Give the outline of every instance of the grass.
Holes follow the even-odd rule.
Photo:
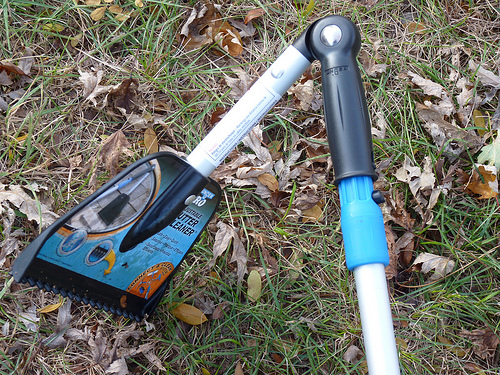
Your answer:
[[[35,52],[31,79],[15,77],[13,85],[0,86],[0,97],[10,102],[7,111],[0,110],[0,184],[8,185],[40,184],[35,198],[58,214],[66,212],[111,177],[105,167],[95,162],[102,142],[120,129],[126,135],[132,155],[119,157],[120,169],[145,155],[144,129],[135,127],[110,101],[106,107],[100,95],[96,105],[83,99],[79,72],[103,72],[102,85],[115,85],[132,76],[141,82],[134,99],[133,113],[147,120],[158,136],[161,146],[189,153],[210,129],[212,113],[219,107],[228,108],[234,103],[226,78],[236,78],[233,68],[242,67],[253,80],[314,20],[331,13],[345,15],[357,23],[363,37],[362,50],[374,63],[388,64],[385,73],[369,77],[367,60],[360,61],[373,125],[380,119],[386,124],[385,136],[374,143],[375,159],[381,174],[376,186],[398,205],[386,224],[399,239],[409,230],[415,237],[410,262],[397,264],[397,274],[389,282],[402,374],[496,374],[500,369],[496,344],[470,338],[464,331],[490,330],[499,338],[499,199],[484,200],[465,192],[459,169],[472,174],[479,149],[468,149],[457,158],[449,158],[426,130],[417,113],[417,103],[437,99],[426,96],[406,75],[410,71],[443,86],[457,108],[460,91],[451,75],[469,79],[475,97],[483,99],[489,91],[467,67],[471,59],[496,74],[499,70],[498,56],[500,7],[493,2],[409,0],[399,1],[317,2],[307,15],[308,1],[262,2],[255,0],[234,1],[221,6],[222,17],[242,21],[250,10],[262,7],[265,13],[253,21],[256,35],[243,39],[244,53],[233,58],[212,44],[190,52],[179,47],[177,35],[196,2],[144,0],[143,8],[137,8],[133,1],[119,1],[124,11],[133,11],[129,19],[119,22],[108,9],[99,22],[89,18],[95,7],[71,0],[30,1],[14,0],[0,2],[0,61],[20,62],[27,46]],[[294,167],[304,167],[295,180],[295,200],[309,194],[321,199],[322,219],[304,222],[304,214],[290,198],[294,184],[290,182],[281,207],[260,196],[254,187],[225,184],[220,210],[172,282],[155,315],[133,328],[142,332],[141,338],[130,337],[116,349],[121,353],[128,351],[126,362],[130,372],[149,374],[235,374],[239,363],[245,374],[366,374],[366,364],[362,356],[349,362],[343,356],[351,345],[364,350],[353,275],[345,269],[340,226],[340,206],[332,175],[323,159],[298,141],[312,137],[322,130],[321,110],[299,110],[289,94],[263,119],[266,146],[278,139],[284,160],[300,145],[304,151]],[[0,374],[63,373],[105,374],[106,366],[93,360],[96,331],[101,328],[108,344],[105,353],[110,354],[119,334],[133,329],[131,321],[74,303],[70,327],[89,333],[85,339],[71,340],[62,347],[48,348],[42,342],[57,330],[57,313],[39,314],[35,332],[19,317],[32,306],[39,308],[58,301],[58,297],[23,285],[10,284],[9,270],[16,255],[39,234],[40,227],[10,203],[3,203],[0,239],[17,241],[18,249],[9,254],[0,271]],[[433,219],[426,225],[408,185],[394,177],[406,157],[422,168],[425,157],[431,157],[434,175],[450,173],[451,187],[447,195],[441,194],[432,211]],[[229,249],[209,268],[218,220],[237,228],[248,254],[248,267],[262,274],[263,290],[257,303],[247,301],[245,280],[239,285]],[[412,264],[420,253],[432,253],[456,261],[453,272],[433,283]],[[209,320],[200,326],[191,326],[172,317],[169,305],[182,302],[205,308]],[[498,105],[498,96],[477,106],[490,119]],[[463,123],[454,115],[448,119],[478,135],[472,121]],[[312,69],[316,93],[320,93],[319,64]],[[151,342],[151,352],[134,354],[129,350]],[[487,128],[481,142],[490,143],[498,131]],[[405,215],[411,219],[411,228],[400,218]],[[216,307],[224,311],[217,319],[213,316]],[[250,152],[239,146],[238,153]]]

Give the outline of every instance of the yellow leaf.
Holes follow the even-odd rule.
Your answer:
[[[70,45],[75,48],[83,38],[83,33],[80,33],[75,36],[76,37],[71,38]]]
[[[308,16],[313,10],[315,6],[315,2],[314,0],[310,0],[309,3],[303,12],[303,16]]]
[[[110,12],[118,14],[120,14],[124,11],[123,10],[119,5],[114,4],[112,5],[108,8]]]
[[[247,280],[248,286],[248,290],[247,294],[250,301],[255,302],[259,299],[261,293],[262,285],[261,277],[258,271],[254,270],[252,270],[249,275]]]
[[[115,17],[118,21],[122,22],[128,20],[126,19],[130,18],[130,14],[131,14],[130,12],[126,12],[126,13],[117,14]]]
[[[148,154],[156,153],[159,149],[157,137],[154,130],[151,128],[147,128],[145,131],[144,136],[144,140],[145,144]]]
[[[277,191],[279,188],[279,183],[277,179],[272,175],[268,173],[265,173],[258,176],[258,180],[264,185],[269,188],[269,190],[273,191]]]
[[[486,130],[485,121],[483,113],[479,110],[475,109],[473,112],[474,124],[479,135],[483,136],[485,134]]]
[[[89,6],[96,6],[101,4],[101,0],[85,0],[85,4]]]
[[[18,137],[17,136],[16,140],[19,144],[20,143],[27,139],[28,135],[23,135]]]
[[[95,9],[90,15],[90,18],[91,16],[92,20],[97,21],[101,20],[104,16],[105,12],[107,8],[106,6]]]
[[[135,0],[135,5],[140,8],[142,8],[144,5],[142,0]]]
[[[205,375],[211,375],[211,374],[206,368],[202,368],[202,374]]]
[[[105,3],[112,3],[115,1],[113,0],[104,0]]]
[[[427,29],[427,28],[423,23],[417,22],[411,22],[407,24],[406,29],[407,31],[411,33],[415,33],[419,35],[422,35],[426,33]]]
[[[405,340],[399,337],[398,336],[395,340],[397,346],[400,351],[401,351],[401,349],[407,350],[408,349],[408,345]]]
[[[188,324],[193,325],[199,325],[207,321],[207,318],[203,312],[195,307],[184,303],[182,303],[170,311],[174,317]]]
[[[62,299],[56,304],[47,305],[39,310],[37,311],[40,313],[49,313],[54,311],[58,309],[63,305],[64,301],[64,299]]]
[[[466,356],[467,354],[465,350],[461,348],[454,345],[452,341],[442,336],[438,335],[437,334],[437,338],[439,342],[445,345],[445,349],[461,358]]]
[[[314,221],[318,222],[321,218],[323,213],[321,208],[319,204],[316,204],[315,206],[309,209],[302,211],[305,220],[303,221]]]
[[[43,26],[44,31],[45,30],[48,31],[57,32],[61,32],[64,30],[64,26],[61,25],[56,23],[48,23]]]

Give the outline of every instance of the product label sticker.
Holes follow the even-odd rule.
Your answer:
[[[219,190],[210,184],[196,198],[173,222],[146,240],[125,252],[119,251],[121,242],[136,221],[141,220],[141,215],[154,205],[155,200],[185,168],[182,164],[173,162],[171,157],[159,157],[141,165],[98,196],[69,219],[66,224],[46,241],[37,255],[39,258],[90,278],[147,299],[153,294],[180,263],[210,219],[217,206],[220,197]]]

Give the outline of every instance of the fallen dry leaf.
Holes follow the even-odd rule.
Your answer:
[[[19,61],[18,67],[23,71],[26,76],[30,75],[31,69],[34,62],[33,51],[30,47],[25,47],[25,50],[23,56]]]
[[[92,353],[92,357],[95,363],[100,364],[104,357],[106,353],[107,345],[107,339],[104,335],[103,328],[99,325],[94,336],[89,338],[88,344]]]
[[[25,76],[26,74],[21,68],[14,64],[10,62],[7,62],[3,61],[5,62],[0,62],[0,72],[6,72],[11,78],[15,76]]]
[[[248,287],[247,294],[250,301],[255,302],[257,302],[260,297],[262,286],[262,282],[261,277],[258,271],[254,270],[250,271],[247,281],[248,285]]]
[[[480,136],[484,136],[486,132],[485,116],[483,114],[480,110],[474,108],[473,113],[473,119],[474,125],[477,129],[476,130]],[[499,160],[500,162],[500,158],[499,156]]]
[[[460,334],[460,336],[467,338],[472,341],[473,345],[473,349],[474,353],[484,360],[488,360],[493,358],[500,341],[497,335],[489,328],[484,329],[478,329],[471,331],[463,330]]]
[[[432,81],[424,78],[412,72],[408,72],[408,75],[412,77],[412,82],[414,83],[422,89],[426,95],[432,96],[440,98],[445,94],[444,88],[439,84]]]
[[[193,8],[188,19],[181,29],[179,36],[180,41],[186,50],[192,50],[200,48],[208,44],[215,43],[223,50],[234,57],[239,56],[243,51],[242,41],[238,31],[226,21],[223,21],[223,17],[219,12],[220,8],[210,3],[197,3]]]
[[[492,87],[496,89],[500,89],[500,76],[495,74],[492,72],[484,68],[483,66],[476,63],[471,59],[469,62],[469,69],[475,72],[477,77],[483,85]]]
[[[395,246],[395,251],[399,256],[399,260],[404,267],[408,267],[412,259],[415,246],[415,235],[412,231],[408,231],[396,241]]]
[[[104,16],[105,12],[107,8],[105,5],[104,7],[100,7],[91,12],[90,16],[92,20],[97,21],[101,20]]]
[[[263,173],[257,177],[260,182],[273,192],[274,192],[278,190],[279,186],[278,180],[272,174],[268,173]]]
[[[49,313],[57,310],[64,304],[65,300],[63,299],[62,299],[57,303],[48,305],[38,310],[38,311],[40,314]]]
[[[236,57],[240,56],[243,51],[243,43],[239,32],[226,21],[220,27],[213,35],[213,39],[221,48],[232,56]]]
[[[122,153],[130,155],[131,151],[128,149],[130,146],[123,132],[121,130],[116,132],[104,140],[100,148],[99,155],[98,163],[104,163],[105,168],[111,173],[111,177],[117,174],[118,170],[119,158]]]
[[[40,318],[37,317],[36,310],[35,306],[33,305],[25,312],[20,312],[18,315],[19,319],[25,326],[27,331],[30,332],[37,332],[40,319]]]
[[[287,94],[294,95],[298,102],[298,108],[305,111],[309,110],[312,104],[314,96],[313,80],[307,80],[304,84],[298,83],[292,86],[287,92]]]
[[[9,86],[13,84],[13,82],[12,80],[5,70],[4,70],[0,72],[0,85],[3,86]]]
[[[346,361],[353,364],[357,363],[364,355],[364,353],[355,345],[350,345],[344,354],[342,358]]]
[[[235,372],[234,375],[244,375],[243,369],[240,363],[241,362],[238,362],[235,368]]]
[[[478,156],[478,161],[481,165],[487,161],[490,165],[494,165],[498,169],[500,169],[500,132],[492,144],[484,146],[481,150],[481,152]]]
[[[231,92],[229,94],[233,99],[238,100],[249,90],[254,80],[242,69],[238,67],[233,69],[233,71],[237,76],[239,78],[226,77],[225,80],[227,85],[231,88]]]
[[[265,10],[262,8],[255,8],[257,9],[252,9],[248,11],[244,21],[245,24],[247,24],[254,19],[260,17],[265,14]]]
[[[323,215],[322,205],[320,204],[316,204],[315,206],[309,209],[305,210],[302,211],[302,215],[304,219],[304,223],[309,221],[314,222],[319,222],[321,219]]]
[[[214,266],[218,257],[222,255],[228,248],[231,241],[235,235],[235,232],[233,228],[221,221],[217,222],[218,229],[215,236],[213,248],[213,257],[209,264],[210,268]]]
[[[254,152],[260,162],[264,163],[268,163],[272,161],[272,157],[268,148],[264,146],[262,126],[259,124],[253,128],[247,136],[243,138],[242,142],[245,146],[250,148]]]
[[[467,131],[461,128],[456,125],[444,120],[444,116],[440,113],[427,106],[420,103],[416,103],[416,107],[418,118],[424,123],[424,127],[433,139],[435,144],[440,148],[444,148],[445,155],[453,160],[465,150],[465,146],[469,148],[470,152],[475,152],[482,142],[480,137],[476,135],[473,131]]]
[[[397,276],[398,272],[397,271],[399,253],[396,252],[396,248],[395,244],[396,238],[396,234],[392,230],[389,225],[385,224],[385,233],[388,247],[389,259],[389,264],[385,268],[385,275],[388,280],[392,279]]]
[[[110,85],[104,86],[99,85],[103,77],[104,73],[102,70],[98,70],[95,75],[84,71],[79,70],[80,77],[78,78],[83,86],[83,99],[91,101],[97,107],[96,97],[101,94],[105,93],[109,93],[114,87]]]
[[[420,269],[420,271],[426,274],[433,270],[435,271],[427,281],[432,282],[440,279],[444,277],[452,271],[455,265],[454,261],[446,257],[433,254],[429,253],[422,253],[417,256],[414,262],[413,267],[415,270]]]
[[[112,13],[119,14],[123,12],[123,10],[119,5],[115,4],[113,4],[107,9]]]
[[[24,214],[26,215],[28,220],[34,220],[43,228],[50,225],[59,217],[51,211],[50,211],[48,207],[37,199],[35,199],[26,192],[24,188],[19,185],[4,185],[0,183],[0,205],[4,202],[9,202],[20,210]],[[28,191],[32,189],[27,188]]]
[[[19,243],[20,241],[18,237],[23,235],[24,231],[21,229],[17,229],[12,232],[12,227],[16,219],[16,214],[13,209],[6,204],[0,203],[0,215],[4,217],[2,217],[3,230],[2,231],[3,239],[0,243],[0,268],[2,268],[6,261],[6,257],[11,254],[17,252],[19,249]],[[0,300],[2,297],[0,294]]]
[[[144,135],[144,141],[147,151],[148,154],[157,153],[159,149],[157,136],[155,132],[152,128],[149,127],[145,130]]]
[[[193,325],[200,325],[208,320],[203,312],[197,308],[191,305],[185,303],[181,303],[170,311],[173,316],[182,321],[188,324]]]
[[[241,38],[250,37],[252,37],[257,31],[253,25],[253,23],[251,22],[247,24],[244,23],[233,19],[229,19],[228,22],[229,22],[231,26],[235,27],[238,31]]]
[[[246,250],[239,236],[235,231],[236,235],[233,239],[233,253],[230,262],[236,262],[237,266],[237,275],[238,285],[240,285],[243,280],[244,275],[248,272],[247,269],[247,265],[248,255]]]
[[[494,198],[498,196],[498,191],[497,168],[493,166],[478,165],[475,165],[477,169],[473,169],[472,174],[469,180],[465,186],[465,191],[470,194],[475,194],[479,195],[478,199],[487,199]]]
[[[419,35],[423,35],[428,31],[428,27],[424,24],[420,22],[408,22],[410,23],[406,24],[406,31],[410,33],[414,33]]]
[[[455,345],[452,341],[445,337],[440,335],[437,335],[437,340],[441,343],[445,345],[444,348],[448,351],[452,353],[461,358],[465,357],[468,353],[463,349]]]
[[[217,20],[220,22],[221,17],[218,11],[213,4],[204,4],[200,2],[195,4],[187,20],[181,29],[180,34],[181,43],[187,51],[200,48],[208,44],[213,43],[212,32],[211,32]]]
[[[413,195],[416,197],[419,191],[424,190],[433,189],[436,180],[435,176],[432,170],[431,161],[430,157],[425,157],[424,162],[424,166],[423,171],[417,166],[413,166],[411,160],[406,156],[402,167],[397,170],[394,176],[400,181],[408,183],[408,184]]]
[[[129,78],[124,80],[117,88],[113,87],[109,92],[110,95],[116,98],[114,103],[116,107],[119,107],[125,109],[126,114],[130,114],[132,112],[131,108],[133,99],[135,95],[135,90],[139,87],[139,83],[137,79],[133,78]]]
[[[43,343],[47,348],[52,349],[65,346],[67,344],[67,340],[64,337],[68,328],[69,328],[72,317],[71,312],[71,299],[65,299],[67,300],[62,299],[60,303],[52,305],[47,306],[43,309],[38,312],[42,313],[44,309],[46,314],[47,313],[54,308],[58,309],[57,324],[54,333],[47,338],[43,340]]]

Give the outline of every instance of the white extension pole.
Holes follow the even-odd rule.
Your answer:
[[[312,63],[294,47],[290,45],[280,56],[233,107],[188,156],[187,161],[203,175],[208,176],[228,155],[275,104],[281,97]]]
[[[393,324],[384,265],[379,263],[358,266],[353,270],[355,278],[364,338],[364,343],[369,371],[369,375],[400,375],[399,362],[393,329]]]

